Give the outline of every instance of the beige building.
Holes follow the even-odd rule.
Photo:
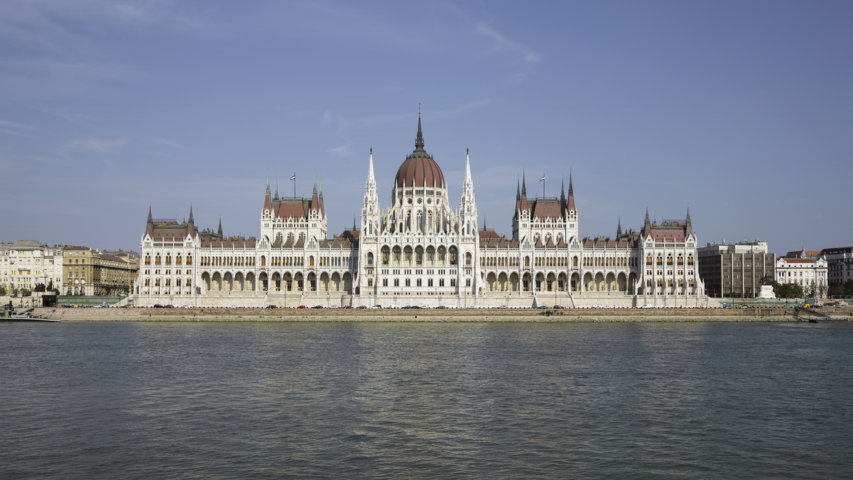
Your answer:
[[[763,280],[775,280],[775,254],[767,252],[767,242],[757,241],[732,244],[709,243],[704,247],[698,248],[698,271],[705,285],[707,294],[714,297],[752,298],[758,296]]]
[[[47,288],[62,289],[62,278],[63,252],[61,247],[50,247],[33,240],[22,240],[8,244],[0,244],[0,285],[8,291],[26,289],[32,291],[41,283]]]
[[[138,270],[138,256],[133,252],[103,252],[80,246],[67,246],[65,250],[63,274],[65,281],[65,288],[60,291],[66,295],[126,295],[130,293]]]

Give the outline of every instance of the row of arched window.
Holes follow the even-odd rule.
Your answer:
[[[159,253],[155,253],[153,260],[154,265],[159,265],[163,264],[167,265],[171,265],[173,259],[172,255],[168,252],[164,257]],[[182,265],[183,259],[181,254],[178,254],[174,257],[175,265]],[[146,254],[144,261],[144,265],[152,265],[152,258],[150,254]],[[192,255],[187,253],[186,258],[186,265],[192,265]]]
[[[226,257],[210,257],[204,256],[201,260],[201,266],[255,266],[255,258],[250,256]]]
[[[654,264],[658,266],[662,266],[664,261],[662,254],[658,254],[655,260],[654,259]],[[678,256],[675,261],[678,266],[684,266],[684,259],[682,254],[678,254]],[[673,266],[673,258],[672,254],[668,254],[666,258],[666,266]],[[687,260],[687,266],[694,266],[694,259],[692,254],[689,254]],[[646,258],[646,265],[650,267],[653,263],[653,259],[651,254],[648,254]]]

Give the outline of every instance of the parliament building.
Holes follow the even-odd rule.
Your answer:
[[[243,306],[402,307],[406,306],[464,308],[478,307],[517,308],[558,305],[566,308],[651,306],[672,307],[706,306],[708,302],[697,268],[697,240],[688,210],[684,220],[651,222],[647,210],[642,229],[622,231],[620,222],[614,238],[581,238],[571,175],[567,191],[562,185],[559,198],[529,198],[525,178],[517,187],[511,239],[478,226],[477,204],[468,153],[459,207],[452,206],[442,169],[425,149],[420,117],[414,148],[397,170],[388,209],[380,208],[371,150],[368,162],[359,226],[329,237],[322,191],[315,186],[311,198],[283,198],[267,186],[260,215],[260,238],[224,237],[220,223],[218,230],[197,230],[191,209],[187,221],[153,219],[150,208],[141,243],[141,258],[134,303],[140,306],[164,305],[210,307]]]

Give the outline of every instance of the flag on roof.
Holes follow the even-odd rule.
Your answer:
[[[539,180],[541,181],[545,181],[546,177],[544,174],[543,176],[541,176]]]
[[[294,173],[290,178],[291,181],[294,181],[296,179],[296,175]]]

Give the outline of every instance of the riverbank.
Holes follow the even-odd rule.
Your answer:
[[[326,309],[277,309],[225,308],[221,309],[169,308],[38,308],[33,312],[34,316],[71,322],[78,321],[169,322],[767,322],[802,321],[792,308],[702,309],[568,309],[564,310],[510,309]],[[853,307],[814,309],[819,313],[830,316],[834,320],[853,321]]]

